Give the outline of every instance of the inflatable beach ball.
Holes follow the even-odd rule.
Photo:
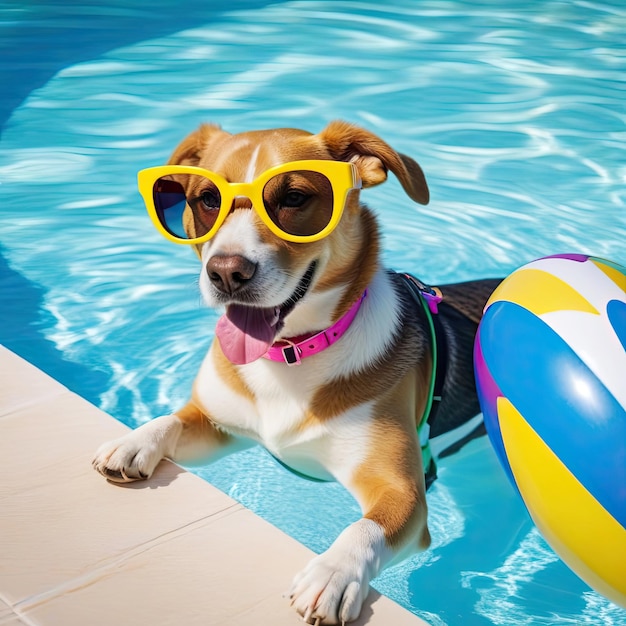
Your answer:
[[[536,526],[560,558],[590,586],[614,602],[626,608],[626,268],[606,260],[580,255],[562,255],[539,259],[519,268],[503,281],[487,303],[475,342],[475,368],[479,397],[490,439],[503,465],[520,494]]]

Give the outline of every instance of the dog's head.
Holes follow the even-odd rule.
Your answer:
[[[378,266],[378,233],[373,216],[359,201],[359,186],[370,187],[385,182],[389,169],[396,175],[409,197],[425,205],[430,197],[423,172],[415,160],[398,153],[373,133],[337,120],[315,135],[291,128],[230,134],[215,125],[204,125],[183,140],[170,158],[169,165],[194,166],[211,173],[210,177],[187,173],[170,177],[184,188],[187,203],[181,220],[188,239],[202,238],[211,232],[210,238],[195,245],[203,264],[199,287],[208,306],[226,306],[226,312],[216,331],[223,349],[233,362],[247,362],[261,356],[278,337],[294,337],[326,327],[342,315],[368,284]],[[288,164],[309,160],[308,166]],[[290,315],[297,307],[299,315]]]

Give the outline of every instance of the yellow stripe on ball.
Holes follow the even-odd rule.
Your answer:
[[[598,311],[579,293],[564,281],[545,271],[537,269],[522,269],[515,272],[499,285],[488,301],[487,306],[497,301],[508,301],[522,306],[536,315],[540,315],[554,311],[571,310],[586,312],[599,315]]]
[[[626,607],[626,531],[598,502],[582,485],[528,424],[508,399],[501,397],[497,401],[497,409],[502,437],[510,466],[522,497],[537,527],[558,555],[588,584],[614,602]]]

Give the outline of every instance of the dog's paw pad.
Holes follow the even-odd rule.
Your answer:
[[[345,624],[358,618],[364,600],[369,588],[367,580],[363,580],[357,571],[351,571],[352,568],[333,568],[324,563],[321,557],[317,557],[295,578],[289,597],[292,605],[303,618],[305,623],[324,625]]]
[[[137,476],[128,475],[125,469],[112,469],[105,466],[100,468],[96,466],[96,470],[110,481],[114,482],[125,483],[134,482],[138,480],[145,480],[150,476],[139,471]]]
[[[121,483],[126,483],[149,478],[161,457],[156,450],[143,447],[133,440],[121,439],[105,444],[98,450],[92,462],[93,468],[110,481]]]

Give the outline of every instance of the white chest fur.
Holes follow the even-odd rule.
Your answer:
[[[261,359],[239,368],[239,374],[255,400],[250,399],[220,379],[212,353],[207,354],[195,386],[200,401],[216,422],[227,431],[254,439],[263,445],[274,455],[303,472],[323,473],[322,466],[332,466],[334,475],[343,464],[338,458],[363,453],[363,437],[367,438],[370,429],[372,408],[369,403],[360,404],[333,418],[322,422],[311,419],[310,408],[312,398],[331,381],[343,377],[349,382],[349,377],[373,362],[387,349],[399,322],[398,307],[395,294],[386,274],[380,271],[368,289],[368,293],[356,318],[344,336],[339,341],[322,352],[304,360],[300,365],[293,366]]]

